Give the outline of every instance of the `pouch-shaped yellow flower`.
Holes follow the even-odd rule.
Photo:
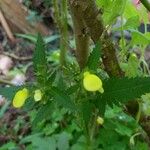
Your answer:
[[[19,108],[23,106],[25,102],[25,101],[28,97],[29,94],[28,89],[24,88],[24,89],[18,91],[15,95],[13,101],[13,105],[15,108]]]
[[[97,120],[97,124],[102,125],[104,123],[104,119],[99,116],[98,115],[96,122]]]
[[[37,89],[39,90],[35,90],[34,95],[34,100],[36,101],[40,101],[42,98],[42,94],[41,90]]]
[[[94,74],[90,74],[89,72],[85,72],[84,74],[83,85],[86,90],[89,91],[93,92],[98,91],[102,93],[104,92],[104,90],[102,86],[102,82],[100,78]]]

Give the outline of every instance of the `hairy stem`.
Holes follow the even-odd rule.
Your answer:
[[[67,21],[67,0],[62,0],[61,2],[61,6],[59,7],[61,7],[59,10],[58,1],[59,0],[53,0],[54,12],[56,22],[60,31],[61,36],[60,41],[60,62],[61,66],[64,66],[66,63],[66,54],[68,47],[68,36]]]
[[[102,57],[106,72],[110,75],[108,76],[122,76],[123,74],[118,63],[117,57],[116,56],[115,49],[113,44],[109,38],[107,32],[104,32],[104,27],[102,22],[101,15],[97,7],[96,8],[95,0],[70,0],[70,2],[72,5],[72,7],[77,8],[75,9],[79,11],[76,13],[80,14],[80,15],[84,21],[87,27],[88,32],[89,30],[89,35],[90,35],[95,44],[96,44],[100,39],[103,47],[102,49],[103,51],[103,57]],[[103,32],[104,34],[103,38],[101,38]]]
[[[70,0],[70,6],[72,18],[74,26],[75,41],[76,43],[76,54],[78,63],[81,69],[83,69],[84,68],[86,64],[88,59],[89,49],[89,37],[86,32],[86,26],[81,15],[80,15],[79,11],[77,7],[74,7],[73,2],[72,4]]]

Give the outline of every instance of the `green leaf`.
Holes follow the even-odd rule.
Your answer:
[[[64,92],[67,93],[69,95],[73,94],[74,93],[78,90],[79,86],[79,84],[76,84],[71,86]]]
[[[104,115],[106,108],[107,101],[101,98],[101,94],[99,92],[98,94],[94,102],[95,102],[95,106],[98,108],[99,112],[101,115],[101,116],[105,116]]]
[[[50,91],[53,95],[54,99],[54,101],[55,99],[58,104],[59,105],[60,105],[72,111],[75,111],[76,109],[76,107],[74,103],[66,93],[62,93],[64,92],[55,87],[52,87],[50,90]]]
[[[140,24],[139,16],[137,15],[135,16],[133,16],[129,18],[128,19],[125,24],[121,27],[113,29],[114,30],[122,30],[123,27],[123,30],[129,30],[138,28]]]
[[[114,79],[116,78],[111,78],[107,80],[103,81],[104,94],[99,94],[97,99],[98,103],[97,102],[97,106],[100,110],[99,105],[101,105],[101,108],[105,107],[104,105],[105,103],[112,107],[113,105],[114,104],[125,103],[129,101],[129,100],[133,100],[140,97],[144,94],[150,92],[150,79],[149,77],[141,78],[137,77],[135,78],[131,78],[129,79],[125,77],[124,78]]]
[[[58,141],[57,144],[58,150],[69,150],[69,141],[71,138],[70,134],[69,134],[65,132],[60,133],[62,134],[57,135],[58,139],[56,140]]]
[[[17,91],[23,88],[24,87],[12,86],[10,87],[0,87],[0,95],[1,95],[8,99],[8,100],[12,100],[14,96]]]
[[[96,71],[97,68],[100,60],[101,52],[101,44],[98,42],[93,50],[90,55],[88,59],[87,65],[90,70]]]
[[[32,126],[35,127],[36,127],[37,124],[45,119],[47,119],[49,116],[50,118],[50,116],[54,110],[54,104],[50,102],[46,103],[46,104],[41,106],[41,107],[37,113],[37,114],[32,123]]]
[[[52,85],[55,80],[57,74],[55,69],[53,72],[51,70],[52,73],[49,72],[48,75],[49,73],[48,82],[47,80],[47,85],[51,85],[50,84]]]
[[[134,29],[138,27],[140,24],[139,16],[137,16],[139,15],[135,16],[128,18],[128,19],[124,26],[123,27],[124,30]]]
[[[116,18],[124,13],[124,11],[126,4],[127,0],[96,0],[96,3],[98,7],[103,8],[103,12],[104,12],[102,17],[105,25],[111,25],[113,22],[114,24],[114,22]]]
[[[82,103],[81,107],[81,111],[83,118],[84,121],[87,126],[88,126],[89,123],[92,115],[93,108],[94,108],[92,104],[93,103],[91,103],[87,101],[86,101]]]
[[[16,34],[16,36],[21,38],[26,39],[34,43],[38,42],[37,41],[37,36],[36,35],[28,34]]]
[[[125,71],[125,75],[128,77],[135,77],[139,75],[139,61],[137,57],[131,54],[128,60],[127,67]]]
[[[44,85],[46,84],[47,72],[47,65],[46,54],[45,50],[46,52],[45,44],[43,39],[41,35],[39,34],[38,33],[38,37],[35,50],[34,52],[33,61],[34,71],[36,75],[37,79],[37,81],[40,85]]]
[[[131,30],[132,37],[131,44],[134,45],[148,45],[150,43],[150,39],[147,35],[135,30]]]
[[[37,35],[29,34],[16,34],[17,37],[20,37],[28,40],[34,43],[38,42],[37,41]],[[44,37],[44,41],[46,44],[50,43],[54,41],[60,37],[59,35],[50,35],[52,36]]]
[[[26,137],[22,139],[20,143],[27,143],[31,142],[32,144],[32,149],[35,150],[56,150],[56,141],[54,137],[41,137],[43,136],[39,133],[32,135]]]
[[[10,142],[7,143],[0,147],[0,150],[11,150],[16,149],[16,144],[15,143],[10,141]]]

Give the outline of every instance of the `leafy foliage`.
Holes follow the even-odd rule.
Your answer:
[[[102,43],[98,42],[93,50],[90,55],[88,59],[87,65],[90,71],[91,70],[96,71],[97,67],[98,67],[101,54],[101,44]]]
[[[146,115],[150,114],[149,110],[150,106],[150,97],[148,93],[150,90],[150,77],[144,77],[150,74],[141,69],[141,61],[144,56],[144,49],[150,41],[150,33],[142,33],[137,30],[140,24],[141,19],[143,18],[144,23],[148,22],[147,15],[143,16],[146,12],[143,6],[139,13],[129,0],[96,0],[96,3],[99,8],[103,10],[102,18],[104,23],[104,28],[111,30],[111,27],[115,22],[119,16],[121,19],[120,26],[116,28],[112,29],[122,35],[121,36],[117,44],[116,51],[118,59],[121,63],[122,70],[124,71],[126,77],[118,78],[108,78],[102,64],[100,67],[101,54],[102,46],[100,42],[96,44],[94,49],[90,54],[85,70],[80,71],[73,56],[68,55],[68,60],[65,66],[60,66],[59,62],[60,54],[59,49],[49,54],[49,50],[46,49],[46,44],[53,41],[60,36],[56,35],[44,38],[39,33],[37,36],[29,35],[17,35],[20,37],[27,39],[36,44],[33,60],[34,73],[37,79],[35,83],[31,83],[27,88],[29,89],[30,96],[23,110],[27,112],[28,117],[27,122],[19,118],[15,123],[12,133],[18,133],[23,130],[20,126],[29,125],[29,135],[19,135],[15,142],[11,141],[2,146],[0,149],[19,149],[23,145],[28,150],[41,150],[45,149],[56,150],[81,150],[85,149],[102,150],[127,150],[131,149],[140,150],[147,150],[148,146],[144,141],[146,136],[142,129],[138,124],[136,120],[122,111],[120,104],[124,104],[131,100],[134,100],[141,97],[141,95],[146,94],[141,98],[142,104],[139,100],[139,106],[142,105],[142,110]],[[104,91],[103,95],[100,92],[86,91],[83,85],[83,71],[85,71],[94,73],[101,78]],[[19,87],[13,87],[0,88],[0,94],[12,101],[14,95],[18,90],[26,85]],[[134,46],[140,47],[142,52],[141,58],[129,56]],[[38,102],[32,100],[34,96],[35,90],[41,90],[42,99]],[[128,44],[125,40],[124,33],[127,29],[130,32],[132,37]],[[0,117],[6,112],[10,101],[1,108]],[[103,117],[104,123],[100,125],[96,121],[98,117]],[[1,132],[2,136],[7,130],[7,127],[3,127]],[[51,5],[47,0],[44,1]]]
[[[33,61],[34,71],[36,75],[37,79],[37,81],[40,85],[44,85],[46,84],[47,76],[47,65],[46,54],[46,50],[44,41],[41,35],[39,33],[37,40],[36,47],[34,52]]]
[[[113,106],[113,104],[127,103],[129,100],[133,100],[140,97],[144,94],[149,92],[150,90],[150,78],[146,77],[145,78],[141,78],[135,77],[137,78],[129,78],[131,79],[126,78],[114,79],[115,78],[109,79],[104,81],[104,91],[106,91],[102,94],[98,94],[96,101],[100,101],[97,104],[102,106],[98,106],[101,113],[104,114],[106,104]]]

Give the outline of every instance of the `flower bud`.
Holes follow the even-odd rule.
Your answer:
[[[18,91],[15,95],[13,101],[13,105],[15,108],[19,108],[23,106],[25,102],[25,101],[28,97],[29,93],[27,88],[25,88],[23,89]]]

